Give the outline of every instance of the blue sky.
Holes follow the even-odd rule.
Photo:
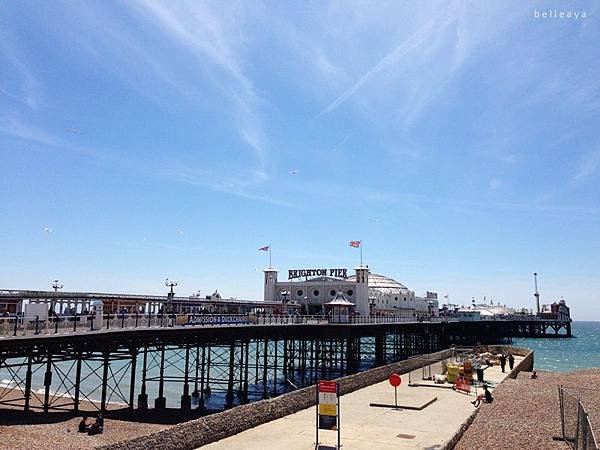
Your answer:
[[[485,298],[511,305],[532,307],[533,272],[539,272],[541,298],[546,304],[564,295],[578,319],[600,319],[600,30],[598,1],[565,2],[562,11],[585,12],[587,18],[536,18],[534,12],[557,8],[555,1],[428,2],[18,2],[0,4],[0,202],[0,288],[46,289],[58,277],[68,290],[163,293],[165,277],[179,280],[178,294],[219,291],[225,296],[260,298],[267,255],[257,248],[270,243],[276,268],[352,267],[358,263],[358,251],[349,247],[348,240],[363,240],[365,261],[376,272],[397,278],[418,293],[434,290],[460,304]]]

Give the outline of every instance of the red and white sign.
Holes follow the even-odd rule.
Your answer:
[[[330,381],[323,380],[319,381],[319,393],[336,393],[337,391],[337,383],[334,381]]]

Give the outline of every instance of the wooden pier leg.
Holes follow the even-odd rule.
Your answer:
[[[289,352],[288,342],[287,338],[285,338],[283,344],[283,373],[284,381],[287,383],[288,375],[288,350]]]
[[[181,409],[185,411],[191,411],[191,397],[189,394],[189,358],[190,348],[189,344],[186,344],[185,349],[185,359],[184,378],[183,393],[181,397]]]
[[[240,351],[238,363],[239,371],[239,377],[238,384],[237,395],[240,400],[240,404],[243,395],[244,373],[244,363],[245,343],[241,341],[240,346]]]
[[[210,384],[210,380],[211,363],[212,359],[211,355],[212,347],[210,344],[207,349],[207,356],[206,371],[206,375],[205,382],[206,386],[205,390],[209,395],[205,395],[205,398],[209,396],[210,395],[211,391]]]
[[[144,345],[143,357],[142,378],[141,392],[138,396],[138,409],[144,411],[148,409],[148,396],[146,392],[147,367],[147,345]]]
[[[263,394],[262,398],[264,399],[268,398],[267,390],[268,386],[268,339],[265,339],[264,342],[263,366]]]
[[[345,345],[346,341],[342,338],[339,342],[339,350],[340,372],[340,376],[342,377],[346,375],[346,350]]]
[[[137,362],[137,356],[139,349],[135,348],[130,351],[131,358],[130,373],[130,381],[129,404],[129,409],[130,415],[132,418],[134,411],[135,387],[136,376]]]
[[[273,389],[274,395],[277,395],[277,390],[278,380],[277,376],[278,364],[278,351],[279,343],[278,339],[274,339],[274,357],[273,378]]]
[[[199,409],[204,408],[205,400],[204,402],[205,394],[205,378],[206,356],[206,346],[203,345],[202,350],[201,368],[201,372],[200,395],[198,406]]]
[[[75,385],[74,402],[74,411],[77,412],[79,411],[80,392],[81,382],[81,378],[82,356],[82,352],[77,352],[76,373]]]
[[[155,400],[155,409],[166,409],[166,399],[164,396],[164,374],[165,352],[165,347],[163,344],[161,347],[161,355],[159,377],[159,389],[158,396]]]
[[[248,340],[245,344],[245,352],[244,357],[245,355],[244,366],[244,378],[242,392],[241,400],[242,404],[248,403],[249,399],[248,397],[249,377],[249,343]]]
[[[375,338],[375,365],[380,366],[385,364],[385,334],[383,335],[377,335]]]
[[[43,408],[44,412],[48,412],[49,408],[50,394],[50,388],[52,380],[52,354],[49,350],[47,356],[47,361],[46,370],[44,378],[45,393],[44,396],[44,403]]]
[[[24,391],[25,397],[24,410],[26,413],[29,412],[30,406],[31,391],[32,371],[32,355],[29,355],[27,365],[26,377],[25,382],[25,393]]]
[[[106,350],[103,355],[103,373],[102,382],[101,401],[101,405],[100,409],[101,413],[105,413],[106,409],[107,389],[108,380],[109,364],[109,360],[110,352]]]
[[[226,403],[225,407],[229,408],[233,406],[234,394],[234,386],[235,364],[235,343],[231,343],[230,346],[229,363],[228,384],[226,398]]]
[[[192,397],[197,400],[200,396],[198,388],[199,367],[200,365],[200,350],[198,345],[196,345],[195,360],[195,369],[194,386],[194,390],[192,393]]]

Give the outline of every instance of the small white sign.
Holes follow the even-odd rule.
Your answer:
[[[336,393],[319,392],[319,403],[322,404],[337,404],[337,397]]]

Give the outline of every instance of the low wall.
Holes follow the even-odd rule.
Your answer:
[[[161,450],[191,450],[225,438],[262,424],[272,421],[315,405],[316,401],[316,386],[310,386],[273,398],[238,406],[228,410],[180,424],[168,429],[122,442],[102,447],[103,450],[139,450],[151,448]],[[403,374],[422,367],[427,361],[422,358],[409,359],[344,377],[338,379],[341,395],[343,395],[385,380],[393,373]],[[452,355],[451,349],[429,354],[431,358],[446,358]]]
[[[495,354],[502,353],[506,354],[511,353],[516,356],[520,356],[524,358],[508,373],[507,377],[512,379],[516,378],[519,372],[523,371],[532,372],[534,365],[534,352],[527,348],[504,345],[487,345],[489,346],[482,346],[488,351]]]

